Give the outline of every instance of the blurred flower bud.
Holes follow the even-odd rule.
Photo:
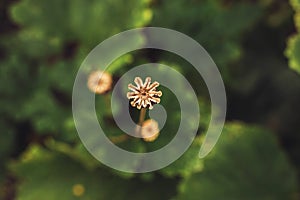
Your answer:
[[[151,119],[147,119],[149,120],[144,121],[141,129],[141,135],[144,141],[148,142],[152,142],[152,141],[156,140],[159,135],[159,129],[158,124],[155,120]]]
[[[103,94],[111,90],[112,84],[113,82],[112,75],[106,72],[99,70],[98,70],[91,73],[88,78],[87,85],[89,89],[93,92],[97,94]]]

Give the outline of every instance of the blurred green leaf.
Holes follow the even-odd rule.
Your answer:
[[[289,60],[289,65],[291,68],[292,69],[299,73],[300,73],[300,35],[295,35],[291,37],[290,37],[288,41],[288,45],[285,53]]]
[[[77,162],[61,154],[48,151],[37,146],[32,146],[22,157],[22,161],[12,163],[11,168],[17,175],[20,179],[20,183],[17,192],[18,195],[17,200],[30,200],[43,198],[43,200],[63,199],[64,200],[82,199],[86,200],[99,199],[140,199],[167,199],[174,195],[174,191],[176,183],[174,180],[157,177],[151,182],[144,182],[138,178],[127,180],[122,179],[118,176],[114,175],[103,169],[93,170],[88,170]],[[157,192],[160,190],[160,186],[164,186],[164,192]]]
[[[215,61],[221,71],[223,76],[227,76],[229,72],[227,68],[229,63],[239,58],[242,53],[242,49],[239,43],[239,39],[244,32],[250,29],[253,24],[258,20],[261,15],[262,11],[261,7],[259,5],[246,2],[240,2],[229,4],[226,6],[224,1],[220,0],[211,0],[197,1],[189,0],[185,1],[175,0],[170,2],[162,1],[157,8],[154,7],[153,25],[169,28],[171,28],[184,33],[190,36],[196,40],[205,48]]]
[[[293,6],[296,11],[299,10],[300,10],[300,1],[298,0],[290,0],[291,5]]]
[[[212,152],[204,161],[204,167],[203,171],[195,174],[183,181],[180,187],[179,199],[204,199],[208,200],[223,199],[267,199],[277,200],[288,199],[298,199],[297,192],[298,185],[295,172],[272,134],[269,132],[257,127],[249,126],[239,123],[232,123],[226,125],[220,139]]]
[[[198,155],[202,142],[203,141],[199,139],[201,138],[196,138],[193,143],[185,153],[177,160],[168,166],[160,170],[160,172],[168,177],[178,176],[187,177],[196,172],[199,172],[203,170],[203,160],[200,159]]]
[[[299,73],[300,73],[300,34],[298,33],[298,34],[291,36],[288,40],[287,47],[285,53],[285,54],[289,60],[289,65],[291,68],[292,69]],[[295,10],[296,11],[294,19],[295,19],[295,24],[298,29],[298,32],[300,31],[300,2],[297,0],[290,0],[291,4]]]
[[[21,26],[21,30],[18,36],[19,40],[18,46],[23,47],[23,51],[29,50],[27,52],[29,56],[40,58],[50,55],[56,54],[62,51],[69,44],[80,44],[87,53],[94,47],[108,37],[130,28],[139,27],[148,23],[152,17],[152,11],[148,9],[148,2],[144,0],[140,1],[134,0],[130,0],[130,2],[124,2],[117,0],[106,1],[88,0],[84,1],[80,0],[69,0],[65,1],[55,0],[50,2],[46,0],[25,0],[15,3],[11,8],[11,16],[14,21]],[[117,14],[111,15],[112,12]]]

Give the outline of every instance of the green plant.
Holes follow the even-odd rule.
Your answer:
[[[296,28],[297,28],[298,33],[295,34],[289,38],[286,51],[285,52],[286,55],[289,60],[289,65],[291,68],[292,69],[299,73],[300,73],[300,30],[300,2],[297,0],[290,0],[291,4],[293,7],[295,11],[294,19]]]
[[[238,122],[230,122],[233,110],[229,109],[229,119],[219,141],[211,154],[204,159],[199,159],[198,154],[211,117],[210,105],[206,87],[187,61],[167,52],[147,50],[123,55],[108,66],[107,72],[114,83],[128,70],[139,64],[154,62],[163,63],[177,70],[187,77],[196,92],[200,108],[201,118],[200,122],[188,117],[182,120],[188,124],[188,131],[195,131],[199,124],[196,137],[189,149],[177,160],[168,166],[155,172],[140,174],[132,174],[121,172],[108,168],[91,156],[77,136],[71,109],[73,83],[80,65],[87,54],[100,42],[113,35],[125,30],[150,25],[175,29],[189,35],[203,45],[218,65],[228,90],[228,100],[230,104],[239,104],[240,100],[232,102],[234,95],[239,96],[255,88],[261,89],[266,83],[256,86],[257,76],[267,76],[259,71],[252,71],[254,75],[247,79],[243,76],[235,78],[235,70],[245,70],[235,66],[245,62],[243,55],[245,51],[250,49],[247,33],[253,34],[264,22],[265,4],[272,6],[275,1],[256,1],[244,0],[237,2],[229,0],[189,0],[185,1],[137,0],[124,1],[116,0],[105,1],[93,0],[19,0],[0,4],[1,13],[0,20],[1,24],[0,43],[0,89],[1,93],[0,126],[0,199],[17,199],[24,200],[41,199],[45,200],[60,199],[64,200],[79,199],[200,199],[292,199],[299,198],[297,173],[289,159],[279,137],[275,134],[279,122],[275,115],[269,118],[273,132],[265,129],[266,124],[254,125]],[[150,142],[127,136],[117,127],[112,118],[111,107],[111,88],[94,96],[99,124],[103,127],[108,138],[119,147],[134,152],[147,152],[159,149],[169,143],[177,131],[181,113],[179,103],[172,91],[162,85],[158,87],[163,93],[160,103],[168,114],[167,122],[156,139]],[[293,69],[300,72],[300,38],[298,33],[289,40],[286,54]],[[261,67],[258,63],[263,59],[268,59],[277,64],[277,58],[264,58],[264,55],[251,54],[250,59],[256,61],[255,66]],[[295,18],[296,26],[299,33],[299,0],[290,1],[296,13]],[[260,118],[267,118],[261,110],[257,109],[258,115],[249,116],[245,121],[259,123]],[[185,91],[184,83],[167,74],[165,78],[174,80],[174,85],[178,90]],[[133,120],[139,120],[139,111],[132,107],[130,111]],[[142,43],[147,42],[147,34],[141,34],[139,38],[131,42]],[[13,195],[6,191],[7,183],[10,179],[16,180],[11,187]],[[267,21],[274,26],[280,17],[272,15]],[[249,101],[264,101],[255,95],[249,96]],[[187,90],[184,97],[188,102],[191,95]],[[284,21],[289,10],[283,7]],[[124,93],[129,92],[126,84],[121,88]],[[120,108],[116,102],[112,108],[120,112]],[[157,67],[157,73],[164,73],[164,69]],[[88,119],[91,113],[83,113]],[[279,95],[267,97],[277,99]],[[101,145],[94,148],[101,151]],[[278,79],[270,75],[269,79]],[[239,89],[233,90],[232,85]],[[283,101],[282,106],[288,106]],[[296,134],[298,129],[292,129]]]

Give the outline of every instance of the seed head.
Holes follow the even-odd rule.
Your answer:
[[[149,120],[144,121],[141,128],[141,135],[144,141],[151,142],[155,140],[159,135],[159,129],[158,124],[155,120],[151,119],[147,119]]]
[[[146,78],[144,84],[140,77],[136,77],[134,80],[136,86],[135,86],[131,84],[128,85],[128,89],[132,91],[127,93],[127,98],[131,100],[131,104],[133,107],[137,107],[139,109],[143,108],[147,108],[152,109],[154,104],[160,103],[160,97],[162,96],[162,92],[156,90],[159,85],[159,83],[155,81],[156,82],[151,83],[151,78],[149,77]]]
[[[87,85],[90,90],[95,93],[99,94],[103,94],[107,92],[111,89],[113,81],[112,78],[111,74],[108,73],[100,70],[98,70],[93,72],[89,75]]]

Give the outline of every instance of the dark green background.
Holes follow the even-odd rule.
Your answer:
[[[75,199],[91,200],[114,199],[159,199],[248,200],[300,199],[299,189],[300,153],[300,39],[300,1],[266,0],[131,0],[0,0],[0,200],[36,200]],[[185,154],[178,160],[169,166],[158,171],[144,174],[130,174],[116,171],[104,166],[89,155],[79,140],[73,121],[71,107],[72,102],[71,98],[73,83],[78,69],[85,56],[100,42],[113,35],[128,29],[145,26],[156,26],[170,28],[184,33],[198,41],[209,53],[218,66],[225,82],[228,104],[227,118],[223,133],[213,151],[206,158],[199,160],[198,154],[210,117],[210,103],[206,88],[201,78],[187,62],[172,54],[160,51],[144,50],[124,55],[108,68],[115,81],[131,68],[139,64],[154,62],[164,63],[177,69],[188,78],[197,93],[201,110],[201,120],[196,140]],[[135,152],[147,152],[158,148],[172,139],[177,126],[180,110],[174,102],[174,95],[162,87],[164,94],[162,101],[168,112],[167,124],[156,141],[151,143],[131,138],[117,145]],[[99,112],[99,122],[105,126],[108,137],[119,136],[123,134],[112,121],[109,106],[104,105],[110,97],[109,93],[105,95],[96,95],[96,108]],[[72,190],[77,186],[84,190],[78,194]],[[138,112],[132,108],[132,118],[138,117]],[[189,119],[192,128],[199,123]]]

